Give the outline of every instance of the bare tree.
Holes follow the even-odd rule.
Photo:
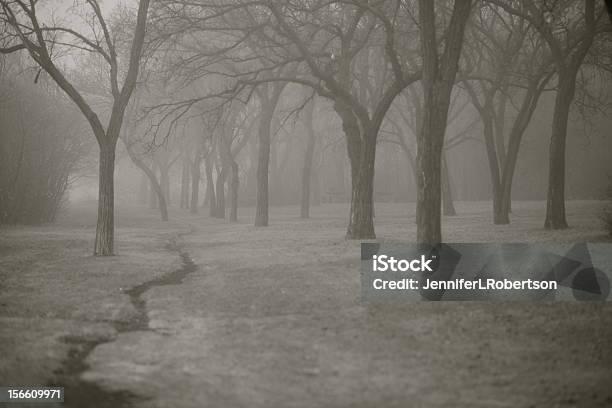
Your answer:
[[[575,95],[577,74],[597,34],[604,31],[609,31],[608,27],[602,28],[606,12],[604,7],[597,9],[594,0],[586,0],[582,3],[567,0],[554,3],[550,5],[532,0],[521,2],[519,7],[511,3],[498,0],[489,0],[512,14],[527,20],[536,28],[550,49],[556,69],[557,83],[557,92],[553,116],[549,155],[549,172],[546,217],[544,225],[548,229],[563,229],[567,227],[565,208],[565,169],[567,128],[571,105]]]
[[[439,33],[436,33],[436,15],[434,2],[427,0],[419,0],[419,16],[423,62],[422,86],[424,97],[424,110],[421,130],[417,138],[417,186],[418,190],[417,205],[417,241],[422,244],[437,245],[442,241],[441,230],[441,159],[452,88],[454,84],[463,43],[465,27],[471,11],[471,0],[455,0],[451,16],[444,37],[444,46],[440,55]]]
[[[396,136],[396,139],[383,139],[384,142],[395,143],[399,145],[407,160],[416,186],[417,182],[416,153],[415,145],[417,136],[422,127],[423,109],[423,102],[422,93],[417,90],[418,86],[414,84],[406,89],[395,102],[391,111],[386,117],[386,122],[391,125],[391,130],[386,131]],[[473,139],[469,136],[473,123],[469,123],[459,131],[454,131],[445,138],[445,145],[442,153],[441,166],[441,179],[442,211],[445,216],[457,216],[452,197],[452,184],[446,156],[449,150],[468,140]],[[447,122],[447,130],[457,128],[456,123],[465,109],[466,102],[462,100],[459,92],[455,92],[449,107],[450,112]]]
[[[550,54],[542,41],[529,22],[511,15],[494,5],[489,4],[481,7],[475,18],[476,22],[470,31],[465,53],[468,72],[462,73],[463,79],[462,84],[481,119],[487,156],[490,172],[493,201],[493,224],[508,224],[510,219],[512,183],[522,137],[538,104],[539,99],[554,72],[551,68]],[[517,111],[507,133],[509,112],[513,108]]]
[[[268,226],[269,220],[269,177],[270,155],[271,133],[271,125],[274,113],[282,92],[286,85],[286,82],[278,82],[270,83],[264,82],[257,87],[256,91],[260,104],[259,124],[257,133],[258,143],[257,178],[256,203],[255,226]]]
[[[89,123],[99,146],[99,182],[98,215],[94,248],[94,254],[103,256],[114,255],[114,182],[115,152],[126,108],[136,84],[145,35],[149,0],[140,0],[129,57],[123,75],[115,41],[97,0],[89,0],[85,1],[93,14],[92,34],[88,36],[79,32],[76,27],[49,25],[40,20],[37,11],[38,1],[22,1],[0,0],[0,20],[5,30],[5,38],[13,42],[6,47],[0,48],[0,52],[7,53],[25,49],[39,67],[47,73],[78,107]],[[77,49],[99,54],[109,66],[109,85],[112,96],[112,104],[110,116],[105,126],[86,98],[74,85],[58,64],[56,56],[62,48],[73,50]]]
[[[174,14],[198,8],[203,11],[177,21],[180,28],[172,27],[182,37],[186,31],[208,32],[213,25],[221,36],[220,46],[208,46],[196,53],[201,57],[183,58],[192,67],[188,72],[213,77],[221,74],[231,79],[231,87],[224,93],[234,96],[246,90],[268,83],[294,83],[310,87],[320,95],[333,101],[335,109],[343,123],[343,129],[347,139],[347,151],[351,165],[352,192],[347,237],[357,239],[374,237],[373,212],[373,186],[376,139],[383,119],[395,97],[403,89],[420,78],[420,71],[416,62],[416,51],[410,47],[416,38],[410,28],[413,24],[411,5],[400,1],[372,3],[359,1],[301,1],[290,3],[273,1],[253,2],[246,1],[193,4],[186,8],[183,0],[169,0],[163,3]],[[264,136],[260,153],[257,225],[266,225],[264,190],[267,150]],[[353,80],[356,73],[366,80],[378,76],[375,92],[368,93],[362,81]],[[265,130],[268,115],[262,115],[260,130]],[[194,104],[193,99],[182,105]],[[224,59],[228,62],[220,69]]]

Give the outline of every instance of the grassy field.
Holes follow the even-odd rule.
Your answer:
[[[272,207],[270,228],[252,227],[252,209],[242,209],[237,224],[174,211],[168,224],[158,221],[155,212],[141,208],[119,208],[117,216],[117,256],[106,259],[91,256],[95,210],[92,206],[76,206],[66,211],[54,226],[3,228],[0,237],[0,385],[38,385],[62,382],[67,388],[65,406],[228,407],[452,406],[457,407],[599,407],[612,406],[612,308],[607,304],[551,303],[421,303],[401,305],[369,305],[360,303],[359,242],[345,241],[346,205],[338,204],[314,207],[312,220],[299,220],[297,207]],[[599,218],[601,202],[569,202],[568,219],[572,229],[552,232],[543,230],[543,202],[515,203],[511,226],[495,226],[490,223],[490,203],[457,203],[459,216],[444,219],[444,238],[449,242],[600,242],[609,240]],[[378,204],[376,229],[379,240],[415,240],[414,205]],[[145,327],[133,323],[143,312],[146,316]],[[196,268],[186,271],[185,260],[192,260]]]

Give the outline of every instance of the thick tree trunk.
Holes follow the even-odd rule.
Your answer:
[[[374,215],[373,194],[374,168],[376,149],[376,138],[378,129],[371,129],[362,139],[360,126],[356,117],[343,103],[336,101],[334,108],[342,120],[342,125],[346,140],[347,149],[351,170],[351,201],[348,226],[346,235],[347,239],[375,239],[375,235],[373,219]]]
[[[547,229],[564,229],[568,227],[565,211],[565,171],[567,126],[571,104],[574,99],[576,71],[559,71],[558,88],[553,116],[552,131],[550,142],[549,161],[549,173],[547,203],[546,216],[544,227]]]
[[[231,158],[231,171],[230,194],[230,207],[229,222],[237,222],[238,204],[239,180],[239,171],[238,164]]]
[[[443,215],[448,216],[455,216],[457,215],[453,200],[452,191],[452,187],[451,178],[445,153],[443,151],[442,156],[442,174],[441,178],[442,184],[442,207]]]
[[[373,131],[368,134],[366,134],[361,144],[360,160],[359,160],[356,179],[353,177],[352,186],[350,216],[347,234],[347,239],[376,239],[373,220],[374,215],[373,194],[374,170],[376,151],[376,131]]]
[[[428,245],[437,245],[442,242],[441,229],[441,158],[452,88],[454,84],[463,41],[465,26],[471,10],[471,0],[456,0],[446,34],[447,38],[442,58],[438,55],[438,44],[436,40],[436,29],[434,5],[430,0],[419,0],[419,21],[421,25],[421,44],[423,56],[423,69],[422,85],[424,97],[422,127],[417,137],[417,187],[418,191],[417,206],[417,243]]]
[[[417,241],[424,244],[435,245],[441,242],[441,156],[446,120],[434,119],[432,113],[436,108],[426,101],[423,127],[417,138],[417,222]]]
[[[312,171],[312,167],[314,155],[315,137],[312,119],[312,112],[313,108],[311,103],[309,108],[306,111],[307,115],[305,119],[306,123],[307,143],[302,174],[301,206],[300,211],[301,218],[307,219],[310,215],[310,201],[311,191]]]
[[[197,214],[198,210],[199,195],[200,173],[201,157],[199,153],[197,153],[194,158],[191,168],[191,190],[190,213],[193,214]]]
[[[269,176],[270,154],[270,143],[271,139],[270,130],[274,107],[267,106],[262,109],[262,114],[260,118],[258,133],[258,145],[257,180],[256,203],[255,226],[268,226],[269,222]]]
[[[114,180],[115,158],[115,143],[109,143],[111,146],[100,146],[99,159],[99,181],[98,214],[94,250],[94,255],[105,256],[113,255],[114,251]]]

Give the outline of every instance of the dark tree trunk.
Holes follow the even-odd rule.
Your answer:
[[[258,155],[256,177],[257,181],[256,202],[255,226],[268,226],[269,222],[269,174],[270,162],[271,124],[276,107],[286,83],[274,83],[276,84],[266,86],[260,94],[261,110],[258,132]]]
[[[464,36],[465,26],[471,10],[471,0],[456,0],[446,34],[447,38],[442,56],[438,55],[438,44],[436,40],[436,27],[434,5],[430,0],[419,0],[419,19],[421,27],[421,44],[423,56],[423,68],[422,85],[424,97],[422,127],[417,137],[417,186],[418,190],[417,207],[417,243],[435,246],[442,242],[441,229],[441,158],[452,88],[454,84]]]
[[[314,157],[315,137],[312,119],[313,108],[312,101],[306,111],[306,118],[305,116],[307,139],[307,143],[302,174],[301,206],[300,211],[301,218],[307,219],[310,215],[310,203],[313,159]]]
[[[255,226],[268,226],[269,222],[269,170],[270,158],[271,122],[274,108],[267,105],[263,109],[259,124],[258,135],[258,149],[257,180],[256,203]]]
[[[376,239],[373,220],[374,215],[373,194],[374,170],[376,151],[376,130],[366,134],[361,144],[360,160],[358,161],[357,178],[353,177],[350,216],[347,232],[347,238],[352,239]]]
[[[451,178],[445,153],[443,151],[442,156],[442,179],[441,177],[442,185],[442,195],[443,215],[448,216],[455,216],[457,215],[453,200],[452,191],[452,187]]]
[[[553,116],[549,156],[549,174],[546,215],[544,226],[547,229],[564,229],[568,227],[565,210],[565,172],[567,127],[571,105],[575,94],[576,82],[576,76],[596,36],[596,9],[594,0],[585,0],[584,5],[585,30],[582,34],[580,44],[563,55],[556,55],[558,85]]]
[[[500,218],[509,220],[509,215],[512,211],[511,207],[512,197],[512,185],[522,137],[535,109],[541,92],[539,91],[529,96],[529,103],[524,103],[523,107],[519,113],[519,117],[516,119],[508,139],[508,147],[502,175],[502,195],[500,203],[501,207],[500,212]]]
[[[565,171],[567,126],[571,104],[574,99],[576,71],[559,71],[558,88],[555,103],[552,126],[552,132],[550,141],[549,162],[549,174],[547,204],[545,224],[545,229],[564,229],[568,227],[565,211]]]
[[[373,219],[374,215],[373,194],[374,168],[376,149],[376,140],[378,129],[369,129],[362,139],[358,120],[350,109],[343,102],[336,101],[334,108],[342,120],[342,125],[346,140],[347,149],[351,170],[351,203],[346,238],[351,239],[374,239],[375,235]]]
[[[426,99],[423,127],[417,138],[417,210],[417,242],[426,244],[435,245],[441,242],[441,162],[441,155],[446,122],[438,119],[433,119],[431,113],[434,109]]]
[[[199,194],[200,174],[201,156],[198,152],[194,158],[191,168],[191,190],[190,213],[193,214],[197,214],[198,210]]]
[[[100,146],[99,159],[99,182],[98,213],[94,249],[94,255],[108,256],[113,255],[114,247],[114,179],[115,157],[115,143],[109,143],[111,146]]]
[[[493,203],[493,223],[497,225],[504,225],[510,222],[507,210],[505,209],[504,202],[505,199],[501,181],[500,167],[503,167],[503,163],[500,163],[496,147],[496,142],[499,142],[499,138],[496,139],[493,125],[493,118],[485,115],[482,118],[484,129],[484,137],[490,173]],[[493,110],[489,103],[485,103],[486,109]]]

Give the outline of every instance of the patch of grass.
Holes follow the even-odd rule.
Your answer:
[[[3,357],[0,366],[0,385],[45,384],[52,372],[58,369],[70,348],[64,339],[69,338],[101,339],[115,336],[114,322],[128,322],[135,312],[126,291],[130,288],[163,275],[177,268],[181,263],[178,253],[165,248],[169,240],[189,229],[178,223],[164,223],[157,221],[156,214],[135,209],[119,211],[116,239],[117,257],[92,257],[95,211],[95,206],[75,209],[62,215],[56,224],[5,228],[0,235],[0,353]]]

